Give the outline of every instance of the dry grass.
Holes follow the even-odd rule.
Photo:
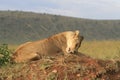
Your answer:
[[[108,40],[110,41],[83,41],[83,42],[80,49],[78,50],[81,52],[94,58],[105,59],[113,59],[120,58],[120,41],[114,41],[110,40],[112,41]]]
[[[14,45],[16,44],[12,45],[10,44],[8,45],[9,49],[14,51],[19,45]]]
[[[103,59],[115,59],[120,58],[120,41],[116,41],[111,40],[107,41],[83,41],[81,46],[79,50],[80,52],[90,56],[94,58]],[[18,46],[19,45],[9,45],[9,47],[11,50],[15,50]]]

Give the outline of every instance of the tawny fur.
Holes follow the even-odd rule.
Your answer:
[[[37,57],[44,56],[51,56],[51,55],[53,56],[59,54],[61,52],[65,54],[65,55],[67,54],[66,50],[67,44],[67,39],[70,37],[67,35],[71,35],[69,36],[73,35],[74,32],[70,31],[65,31],[67,32],[64,32],[57,34],[45,39],[37,41],[32,42],[28,42],[21,45],[16,49],[14,55],[13,53],[13,58],[14,62],[26,62],[31,60]],[[81,44],[81,41],[80,42]]]

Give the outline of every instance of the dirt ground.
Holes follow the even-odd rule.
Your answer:
[[[76,55],[72,54],[69,56],[65,57],[61,55],[62,56],[59,56],[48,58],[43,59],[27,63],[13,64],[5,68],[0,69],[0,80],[120,80],[120,61],[118,60],[107,60],[107,61],[95,59],[92,58],[84,55],[80,53]]]

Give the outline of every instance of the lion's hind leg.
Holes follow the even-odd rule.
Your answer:
[[[21,55],[16,55],[12,56],[11,61],[14,63],[18,63],[25,62],[34,61],[40,59],[40,56],[36,53],[31,53],[27,54]]]

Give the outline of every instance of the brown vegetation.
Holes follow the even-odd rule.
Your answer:
[[[0,80],[98,80],[120,80],[120,61],[114,61],[106,60],[108,61],[93,59],[80,53],[76,54],[78,55],[72,54],[68,57],[58,56],[59,57],[54,57],[47,59],[43,59],[36,61],[24,64],[25,63],[21,64],[13,65],[12,66],[8,68],[0,69]]]

